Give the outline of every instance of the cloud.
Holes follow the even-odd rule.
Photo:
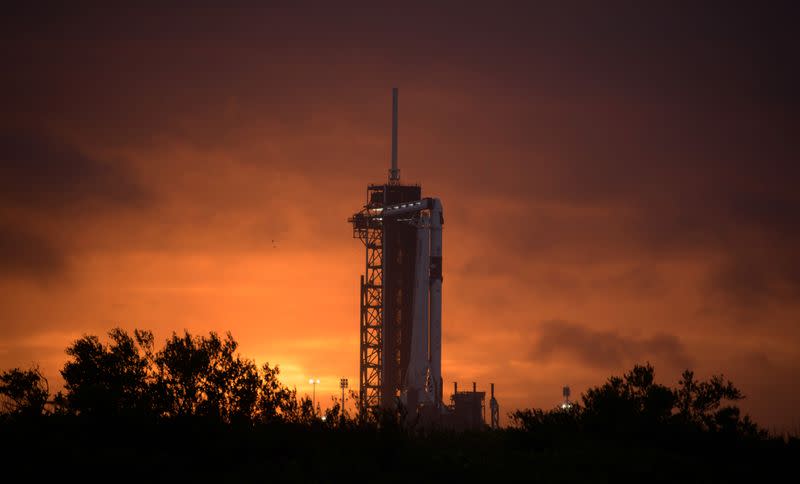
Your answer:
[[[800,295],[800,259],[794,251],[762,251],[741,251],[731,253],[709,273],[707,283],[714,295],[720,296],[725,303],[745,312],[762,311],[766,305],[776,305],[796,304]]]
[[[539,338],[529,354],[534,361],[548,361],[558,357],[574,358],[584,365],[595,368],[617,369],[635,362],[641,363],[645,361],[664,362],[675,367],[687,367],[689,362],[684,346],[676,336],[662,333],[649,337],[641,338],[625,336],[613,331],[594,330],[571,322],[559,320],[543,321],[538,327]]]
[[[152,192],[136,180],[126,164],[98,160],[87,155],[77,148],[42,131],[26,129],[13,129],[0,132],[0,278],[7,279],[21,278],[47,282],[70,271],[69,259],[72,252],[81,249],[81,244],[96,225],[98,220],[118,217],[125,211],[138,210],[150,206],[153,199]]]
[[[19,132],[0,132],[0,202],[1,206],[37,210],[40,216],[48,216],[91,204],[94,208],[112,206],[116,208],[127,206],[140,206],[150,198],[147,190],[137,182],[122,163],[102,162],[89,157],[74,147],[40,132],[23,131]]]
[[[63,250],[47,238],[37,233],[31,232],[16,226],[4,224],[0,220],[0,279],[22,278],[43,281],[49,280],[64,273],[68,269],[67,257]]]

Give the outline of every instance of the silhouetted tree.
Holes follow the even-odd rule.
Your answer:
[[[49,395],[49,384],[37,367],[26,370],[16,368],[3,372],[0,376],[0,395],[2,399],[3,412],[10,415],[27,417],[38,416],[42,414]]]
[[[332,406],[326,409],[324,413],[325,420],[324,421],[324,426],[327,428],[331,428],[340,427],[342,423],[341,404],[336,397],[332,397]]]
[[[266,362],[261,369],[261,373],[260,386],[256,411],[256,415],[258,420],[264,423],[269,423],[284,420],[295,420],[298,408],[295,390],[291,390],[281,384],[278,378],[280,371],[279,366],[271,367]]]
[[[261,383],[257,368],[252,361],[240,358],[235,352],[238,345],[229,332],[224,340],[212,331],[208,337],[194,337],[187,332],[181,337],[174,333],[162,350],[155,355],[155,376],[154,391],[162,414],[168,416],[199,416],[216,418],[226,421],[254,418]]]
[[[529,409],[517,410],[509,414],[512,435],[519,431],[520,436],[527,446],[540,449],[551,448],[559,441],[574,440],[581,427],[581,410],[576,404],[567,409],[558,408],[547,411],[539,409]]]
[[[671,416],[675,398],[673,391],[667,387],[654,382],[654,369],[649,363],[645,365],[635,365],[633,369],[622,377],[611,377],[604,385],[588,389],[582,397],[584,420],[588,426],[601,430],[630,431],[638,431],[667,421]]]
[[[726,402],[735,402],[745,398],[739,389],[735,387],[731,381],[725,380],[723,375],[714,375],[707,381],[696,381],[693,372],[687,369],[682,375],[675,392],[676,402],[677,418],[684,423],[692,424],[705,431],[722,432],[730,434],[738,434],[752,436],[762,433],[747,415],[741,417],[739,408]]]
[[[361,406],[359,392],[353,389],[348,389],[349,401],[354,402],[355,410],[353,417],[353,422],[358,425],[366,425],[369,420],[370,416],[369,412],[365,408]]]
[[[620,435],[645,434],[675,428],[689,429],[701,432],[725,433],[730,435],[762,437],[766,435],[746,416],[742,417],[739,408],[725,402],[735,402],[744,397],[732,383],[721,376],[713,376],[707,381],[695,381],[693,372],[685,370],[676,390],[655,382],[655,370],[649,363],[644,365],[637,365],[622,377],[612,376],[602,386],[589,388],[582,396],[582,405],[575,405],[567,411],[559,409],[548,411],[537,409],[518,410],[509,415],[514,427],[545,436],[563,431],[582,430]]]
[[[310,397],[306,395],[299,400],[297,411],[293,420],[294,423],[310,424],[316,421],[314,408],[312,400]]]
[[[103,416],[125,414],[140,414],[149,412],[152,407],[147,379],[148,375],[148,361],[145,354],[152,349],[152,335],[148,332],[138,332],[136,341],[126,332],[118,327],[107,333],[112,343],[103,345],[96,336],[84,336],[68,347],[66,352],[73,359],[66,363],[61,373],[65,381],[65,403],[71,411],[84,415]]]

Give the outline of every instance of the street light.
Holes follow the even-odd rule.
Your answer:
[[[340,408],[342,422],[344,422],[344,411],[345,393],[345,389],[348,388],[348,379],[346,378],[341,378],[340,381],[340,387],[342,391],[341,410]]]
[[[313,379],[309,379],[309,384],[313,384],[312,403],[312,412],[315,416],[316,414],[315,399],[315,392],[316,384],[317,384],[321,383],[319,379],[315,379],[311,378]]]

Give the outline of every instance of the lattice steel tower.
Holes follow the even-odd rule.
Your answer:
[[[360,368],[359,405],[363,408],[377,408],[381,402],[383,331],[383,231],[382,223],[369,215],[383,205],[376,202],[378,192],[371,184],[367,191],[367,202],[363,210],[349,219],[353,226],[353,236],[360,239],[365,244],[365,259],[366,263],[365,274],[361,276],[360,293]]]

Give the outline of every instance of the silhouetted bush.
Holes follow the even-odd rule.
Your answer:
[[[4,413],[11,416],[34,417],[42,415],[45,404],[49,396],[49,385],[37,367],[26,370],[16,368],[0,373],[0,396]]]
[[[567,409],[560,408],[548,411],[537,409],[518,410],[509,415],[513,426],[520,430],[536,434],[538,441],[549,442],[556,435],[568,434],[572,436],[579,432],[609,437],[672,440],[707,434],[736,439],[745,438],[767,438],[766,432],[758,428],[748,416],[741,417],[741,411],[732,403],[744,398],[740,390],[720,375],[713,376],[707,381],[696,381],[692,372],[688,370],[684,372],[675,389],[655,383],[655,369],[649,364],[636,366],[622,377],[612,376],[602,386],[589,388],[581,397],[582,404],[576,404]]]

